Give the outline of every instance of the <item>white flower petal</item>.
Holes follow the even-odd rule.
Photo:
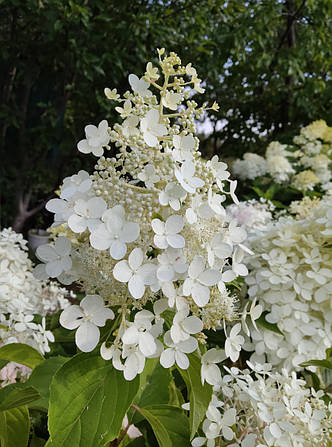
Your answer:
[[[36,250],[36,255],[40,261],[49,262],[56,260],[58,256],[54,248],[51,246],[47,244],[43,244],[45,245],[40,245]]]
[[[92,323],[88,322],[84,322],[79,327],[76,332],[75,338],[76,344],[81,351],[85,352],[89,352],[93,350],[97,346],[100,336],[99,328]]]
[[[192,316],[185,318],[182,322],[182,327],[190,334],[195,334],[202,331],[203,329],[203,323],[198,317],[194,316]]]
[[[131,222],[127,222],[123,227],[122,231],[120,232],[119,236],[122,241],[127,243],[135,241],[138,237],[140,232],[140,227],[137,223]]]
[[[144,295],[145,289],[145,285],[143,280],[141,276],[137,275],[133,275],[130,279],[128,283],[128,289],[130,293],[135,299],[139,299]]]
[[[113,259],[118,260],[122,259],[125,255],[127,250],[126,244],[118,240],[115,240],[111,245],[110,250],[110,254]]]
[[[163,222],[159,219],[154,219],[151,221],[151,225],[154,232],[158,235],[163,235],[165,232],[165,223]]]
[[[172,215],[166,220],[165,229],[167,234],[174,234],[178,233],[183,229],[184,223],[183,218],[179,215]]]
[[[166,236],[162,235],[155,235],[154,238],[154,243],[158,248],[165,249],[168,247],[168,244]]]
[[[206,286],[212,286],[216,284],[220,281],[221,277],[221,273],[216,270],[215,270],[210,269],[206,270],[199,275],[198,280],[201,283]]]
[[[189,267],[188,272],[188,273],[190,277],[195,279],[196,278],[205,270],[205,262],[202,256],[195,256]]]
[[[132,354],[126,359],[124,369],[124,376],[126,380],[130,381],[134,379],[137,375],[139,370],[139,360],[136,354]]]
[[[125,330],[125,331],[121,338],[124,344],[131,345],[137,344],[139,340],[139,333],[137,327],[134,325]]]
[[[178,344],[179,349],[183,352],[188,354],[194,352],[198,347],[198,342],[196,338],[192,337],[190,337],[190,338],[184,341],[182,341],[179,343]]]
[[[126,260],[124,260],[119,262],[114,266],[113,273],[114,278],[121,282],[125,283],[129,281],[133,274],[133,273]]]
[[[130,254],[128,258],[128,262],[131,269],[135,271],[136,270],[140,267],[143,261],[143,252],[141,248],[135,248]]]
[[[61,261],[58,260],[47,263],[45,266],[46,273],[52,278],[55,278],[60,275],[63,271]]]
[[[146,333],[141,333],[139,337],[139,348],[143,355],[146,357],[152,356],[156,352],[157,348],[154,338],[150,333],[144,332]]]
[[[175,360],[177,364],[179,367],[180,368],[184,370],[188,369],[189,365],[189,360],[187,356],[182,352],[178,351],[175,351]]]
[[[59,255],[64,256],[69,255],[71,252],[71,244],[70,240],[65,237],[60,236],[60,237],[57,238],[55,242],[55,250]]]
[[[174,365],[175,361],[175,353],[174,349],[170,348],[167,348],[161,353],[160,358],[160,364],[165,368],[169,368]]]
[[[161,265],[157,270],[156,274],[158,279],[163,282],[169,281],[173,280],[174,276],[174,270],[172,266],[168,265]]]
[[[49,277],[50,276],[46,273],[45,264],[38,264],[38,265],[34,267],[33,272],[34,277],[39,280],[43,281],[48,279]]]
[[[178,248],[179,249],[184,247],[185,245],[185,240],[181,235],[177,234],[168,235],[167,238],[166,238],[169,245],[174,248]]]
[[[191,291],[191,294],[194,301],[199,307],[203,307],[209,302],[210,296],[210,292],[208,287],[201,285],[196,283],[193,287]]]
[[[87,227],[87,219],[84,217],[74,214],[70,216],[68,220],[68,225],[71,230],[76,233],[81,233],[85,231]]]
[[[217,385],[221,383],[221,374],[220,370],[216,364],[211,364],[209,365],[203,365],[202,367],[202,371],[204,368],[204,378],[206,382],[213,386]]]
[[[59,321],[62,326],[67,329],[71,330],[75,329],[81,325],[84,314],[81,308],[77,305],[71,305],[63,310],[60,316]]]

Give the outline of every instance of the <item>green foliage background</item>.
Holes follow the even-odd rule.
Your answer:
[[[93,157],[82,157],[76,149],[76,144],[84,135],[84,125],[97,122],[105,117],[112,123],[116,118],[103,94],[104,87],[115,87],[122,93],[128,88],[127,78],[130,73],[143,74],[146,61],[156,58],[156,47],[177,52],[185,63],[192,62],[205,83],[206,91],[203,100],[220,102],[221,110],[211,118],[215,131],[207,138],[202,138],[202,152],[209,156],[217,153],[225,158],[239,156],[248,151],[260,151],[268,139],[287,138],[301,126],[320,118],[328,120],[331,107],[331,21],[332,3],[328,0],[243,1],[235,0],[142,0],[138,1],[62,0],[0,0],[1,90],[2,99],[0,108],[1,192],[1,226],[13,225],[18,231],[33,226],[45,227],[50,223],[48,215],[42,209],[64,176],[72,174],[81,168],[90,169],[94,166]],[[264,138],[257,134],[266,131]],[[216,128],[217,121],[223,125]]]

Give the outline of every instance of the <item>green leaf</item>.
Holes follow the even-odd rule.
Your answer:
[[[166,369],[161,366],[158,359],[148,359],[144,370],[140,376],[140,384],[139,391],[133,403],[139,407],[144,407],[156,404],[168,404],[170,397],[169,388],[172,378],[169,369]],[[131,411],[129,417],[130,422],[136,424],[143,419],[139,413]]]
[[[44,447],[46,442],[45,439],[40,438],[35,436],[33,436],[30,442],[29,447]]]
[[[26,447],[28,443],[29,438],[30,424],[29,413],[27,407],[23,406],[21,407],[15,408],[5,411],[0,412],[0,443],[1,447]]]
[[[322,359],[324,360],[312,360],[305,362],[301,363],[300,366],[304,367],[311,366],[315,366],[330,369],[332,369],[332,360],[326,359]]]
[[[26,366],[33,369],[43,361],[44,357],[35,349],[28,345],[17,343],[11,343],[6,345],[5,345],[0,348],[0,359],[7,361],[12,361]]]
[[[265,192],[261,189],[258,187],[253,186],[249,188],[252,189],[259,197],[263,197],[264,199],[265,195]]]
[[[45,360],[39,365],[35,368],[31,375],[29,379],[26,383],[32,386],[39,392],[41,399],[34,403],[34,407],[41,407],[46,409],[48,408],[49,394],[50,394],[49,389],[52,379],[54,375],[57,371],[65,362],[69,360],[68,358],[59,356],[55,356]]]
[[[137,401],[137,406],[144,407],[155,404],[165,404],[169,402],[169,385],[171,381],[171,375],[169,369],[166,369],[161,366],[158,359],[150,359],[152,360],[156,360],[156,363],[150,374],[147,375],[145,385],[140,397]],[[135,401],[136,404],[136,398]]]
[[[258,324],[266,329],[281,335],[283,335],[283,334],[278,327],[277,324],[270,323],[266,321],[265,316],[266,316],[268,312],[266,311],[262,313],[262,314],[256,321]]]
[[[189,354],[190,365],[187,370],[178,369],[184,380],[187,386],[189,394],[190,408],[189,417],[190,415],[190,440],[194,437],[201,422],[205,416],[205,414],[211,400],[212,394],[212,386],[206,383],[202,386],[200,373],[201,365],[201,360],[197,354]]]
[[[184,414],[182,410],[176,407],[168,405],[154,405],[146,408],[137,408],[149,423],[150,424],[157,439],[160,447],[172,447],[179,446],[184,447],[191,446],[189,439],[189,423],[188,419]]]
[[[169,395],[170,395],[168,404],[170,405],[174,405],[180,407],[183,403],[184,405],[185,401],[180,390],[177,388],[174,381],[171,381],[169,385]]]
[[[0,370],[7,365],[9,361],[8,360],[4,360],[0,359]]]
[[[0,411],[8,410],[22,406],[37,400],[40,396],[37,390],[31,386],[28,386],[24,383],[16,383],[7,386],[0,390]]]
[[[50,439],[47,444],[48,447],[96,447],[103,446],[118,436],[121,429],[123,419],[137,392],[139,384],[139,377],[129,382],[124,379],[123,373],[114,369],[111,363],[103,360],[97,352],[77,355],[63,365],[57,372],[53,378],[50,389],[49,418],[49,425]]]
[[[265,193],[265,199],[269,200],[273,199],[273,198],[275,195],[280,189],[280,185],[273,183],[267,190]]]

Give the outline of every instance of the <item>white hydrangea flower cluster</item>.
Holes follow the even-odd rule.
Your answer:
[[[206,414],[206,418],[202,425],[204,436],[193,438],[192,447],[227,445],[229,447],[309,447],[315,446],[328,447],[332,434],[332,405],[327,406],[322,398],[324,393],[320,390],[316,392],[307,388],[304,380],[298,379],[295,372],[289,373],[285,370],[281,372],[271,372],[271,364],[255,365],[248,363],[251,369],[240,370],[234,367],[230,368],[224,367],[227,373],[223,376],[219,373],[219,379],[214,388],[214,393]]]
[[[289,183],[295,188],[301,191],[313,190],[316,185],[320,185],[324,190],[324,185],[330,182],[332,176],[331,167],[332,145],[332,128],[328,127],[325,121],[319,120],[301,129],[300,134],[293,139],[294,145],[285,145],[275,141],[269,144],[264,157],[251,153],[244,154],[243,159],[239,159],[235,160],[232,166],[232,171],[235,176],[242,180],[254,180],[255,178],[269,175],[275,182],[280,184]]]
[[[9,228],[0,231],[0,344],[14,343],[16,342],[28,344],[37,349],[43,354],[49,351],[49,341],[54,342],[54,335],[45,328],[45,316],[69,305],[69,301],[65,297],[69,293],[63,288],[59,288],[55,283],[36,280],[32,272],[33,268],[32,262],[28,257],[26,243],[22,235],[15,232]],[[43,316],[42,323],[38,324],[33,322],[35,313]],[[10,374],[14,372],[8,370]]]
[[[243,159],[237,159],[233,162],[232,167],[232,172],[234,176],[242,180],[248,180],[246,179],[252,180],[257,177],[264,176],[267,172],[267,163],[264,157],[257,154],[248,152],[243,155]]]
[[[218,160],[217,156],[206,162],[200,156],[198,139],[195,135],[195,120],[208,110],[206,103],[200,108],[192,98],[193,94],[203,92],[196,71],[190,64],[184,67],[175,52],[166,57],[163,50],[159,50],[159,68],[148,63],[143,77],[129,76],[131,91],[127,91],[122,100],[115,89],[105,89],[106,97],[120,104],[115,108],[123,122],[109,129],[103,120],[98,127],[90,125],[85,128],[86,139],[78,143],[78,150],[99,156],[94,174],[90,175],[84,171],[65,179],[60,191],[60,198],[49,201],[46,208],[55,213],[55,224],[62,224],[62,234],[53,244],[37,249],[37,255],[44,263],[36,267],[36,275],[41,278],[54,277],[65,283],[75,280],[81,284],[87,295],[80,304],[67,308],[61,316],[60,323],[68,329],[76,329],[76,343],[81,350],[90,351],[97,346],[100,336],[99,329],[116,316],[110,308],[119,314],[119,322],[109,335],[110,342],[102,344],[100,353],[104,359],[112,359],[114,367],[123,371],[126,379],[130,380],[143,371],[146,358],[159,357],[162,365],[167,368],[175,363],[184,370],[189,364],[187,355],[197,349],[198,341],[204,341],[203,328],[215,328],[222,319],[230,321],[235,317],[234,300],[225,286],[237,277],[247,275],[247,270],[241,262],[247,249],[243,244],[246,238],[246,231],[238,226],[235,219],[228,221],[223,203],[228,195],[237,203],[235,194],[236,182],[231,180],[226,164]],[[108,158],[101,156],[113,143],[118,150],[116,157]],[[162,313],[167,310],[172,318],[168,328]],[[63,222],[68,226],[64,237]],[[209,109],[217,110],[217,103]]]
[[[259,231],[250,241],[250,247],[256,254],[248,259],[249,275],[244,279],[248,286],[249,298],[257,298],[267,313],[265,317],[268,322],[277,325],[281,334],[262,328],[259,332],[251,330],[251,340],[246,343],[245,348],[250,351],[254,350],[251,360],[262,364],[266,359],[276,367],[284,367],[290,370],[298,367],[300,363],[314,359],[324,359],[326,355],[325,350],[332,346],[332,254],[331,250],[332,236],[332,195],[326,195],[319,203],[311,215],[304,220],[296,220],[291,217],[283,217],[274,223],[267,226],[266,231]]]
[[[243,201],[237,204],[232,204],[226,207],[226,213],[229,220],[236,219],[239,225],[240,225],[249,233],[259,230],[263,230],[266,228],[267,224],[271,222],[273,218],[272,212],[276,209],[272,202],[264,199],[261,197],[259,201],[254,199]]]

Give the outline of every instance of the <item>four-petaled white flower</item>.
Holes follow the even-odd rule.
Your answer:
[[[173,323],[170,330],[172,340],[176,343],[189,339],[191,335],[195,334],[203,330],[203,323],[198,317],[193,315],[189,316],[189,309],[185,309],[177,312],[173,319]]]
[[[152,356],[156,352],[157,348],[153,335],[149,332],[152,328],[151,322],[155,317],[153,313],[146,310],[144,310],[135,314],[134,322],[125,331],[122,336],[122,340],[125,345],[138,345],[140,352],[146,357]]]
[[[48,244],[42,245],[37,248],[36,253],[37,258],[45,263],[37,265],[34,270],[34,275],[39,279],[46,279],[49,277],[53,278],[58,277],[65,272],[69,271],[72,266],[72,261],[70,257],[71,249],[71,242],[66,238],[61,236],[56,239],[54,246]]]
[[[152,92],[148,89],[150,85],[150,83],[146,82],[143,78],[139,79],[135,74],[130,74],[128,78],[130,86],[131,86],[132,90],[140,96],[145,97],[150,97],[152,96]]]
[[[186,340],[175,344],[171,337],[170,331],[165,332],[164,341],[167,347],[161,354],[160,359],[160,364],[165,368],[169,368],[176,363],[180,368],[184,370],[189,367],[189,360],[186,354],[192,353],[197,349],[198,345],[197,341],[194,337],[190,337]]]
[[[183,218],[179,215],[172,215],[166,219],[166,223],[157,218],[152,220],[151,223],[152,228],[155,233],[154,239],[154,243],[158,248],[165,249],[169,246],[176,248],[183,248],[185,245],[185,239],[179,233],[183,229],[184,223]]]
[[[110,88],[105,88],[104,91],[105,96],[110,100],[118,101],[120,97],[121,96],[117,93],[117,89],[115,89],[115,88],[111,90]]]
[[[56,198],[49,200],[45,206],[47,210],[55,214],[54,218],[54,222],[52,226],[56,226],[61,224],[67,222],[69,218],[74,212],[74,206],[75,202],[71,200],[69,203],[69,201],[57,198]]]
[[[28,329],[37,329],[37,327],[38,327],[36,323],[33,323],[34,316],[29,314],[25,315],[21,313],[17,314],[15,318],[17,322],[15,323],[14,328],[17,332],[22,332],[27,330]]]
[[[211,169],[212,172],[216,179],[217,183],[218,186],[222,185],[221,181],[228,179],[230,175],[230,174],[227,170],[227,164],[223,162],[219,162],[218,156],[216,154],[212,159],[207,162],[207,167]]]
[[[137,136],[139,133],[139,128],[138,130],[137,126],[139,123],[139,117],[135,116],[132,115],[123,121],[122,128],[122,132],[124,136],[128,138],[132,136]]]
[[[68,225],[72,231],[76,233],[80,233],[84,232],[87,228],[91,231],[98,227],[101,223],[100,219],[107,207],[106,202],[102,198],[98,197],[93,197],[88,200],[78,199],[74,206],[74,212],[68,219]]]
[[[88,295],[84,298],[83,298],[79,305],[72,305],[64,309],[60,316],[60,324],[67,329],[72,330],[77,329],[75,336],[76,344],[81,351],[86,352],[92,351],[97,345],[99,341],[100,335],[98,327],[104,327],[107,319],[114,319],[114,314],[112,310],[105,307],[104,300],[98,295]]]
[[[128,100],[124,100],[123,107],[118,106],[114,108],[120,115],[123,118],[129,117],[132,111],[132,105],[131,101],[127,99]]]
[[[172,155],[175,161],[180,162],[190,161],[193,159],[193,155],[192,150],[195,146],[196,143],[194,137],[191,135],[179,136],[181,135],[175,135],[174,134],[173,139],[174,148],[172,152]]]
[[[156,271],[156,275],[158,280],[162,282],[169,281],[174,281],[180,275],[186,272],[188,267],[186,263],[186,260],[181,250],[169,247],[157,257],[159,264]]]
[[[100,351],[101,357],[105,360],[112,360],[112,364],[115,369],[122,371],[124,370],[124,367],[121,361],[121,350],[117,347],[114,345],[109,346],[111,347],[107,347],[106,342],[103,342],[101,346]]]
[[[213,386],[220,385],[221,381],[221,373],[219,368],[216,364],[221,362],[226,359],[226,356],[224,350],[219,350],[212,348],[203,355],[201,361],[201,379],[203,386],[205,381]]]
[[[175,111],[176,110],[178,105],[181,101],[182,99],[182,95],[178,93],[170,92],[168,91],[165,96],[162,97],[162,103],[165,107]]]
[[[113,273],[114,278],[123,283],[128,283],[128,289],[133,298],[140,299],[144,294],[146,285],[152,285],[155,281],[155,265],[150,263],[143,264],[144,256],[141,248],[135,248],[130,254],[127,260],[120,261],[114,266]]]
[[[183,286],[183,295],[187,296],[191,295],[194,301],[199,307],[203,307],[209,302],[210,296],[210,292],[209,287],[215,285],[219,282],[221,278],[221,274],[217,270],[209,269],[205,269],[205,259],[201,256],[195,256],[189,267],[188,272],[188,278],[185,279]]]
[[[210,188],[208,192],[208,203],[210,207],[217,215],[225,217],[226,216],[226,212],[224,208],[224,207],[220,204],[224,202],[226,198],[225,195],[217,194],[212,192],[212,188]]]
[[[180,207],[181,201],[185,199],[187,194],[185,190],[179,185],[175,183],[172,182],[167,184],[165,190],[160,192],[159,197],[159,203],[163,206],[167,206],[169,205],[172,209],[176,211],[180,210]]]
[[[160,178],[156,173],[155,167],[151,164],[147,164],[149,165],[144,166],[143,171],[138,174],[137,178],[146,184],[144,185],[148,188],[153,188],[155,182],[156,184],[160,179]]]
[[[138,224],[134,222],[129,222],[125,220],[125,211],[122,205],[117,205],[105,212],[102,217],[103,223],[90,233],[90,240],[91,246],[98,250],[105,250],[109,248],[112,258],[118,260],[124,257],[127,250],[127,245],[125,244],[135,241],[138,237],[140,232],[140,228]]]
[[[167,134],[167,127],[159,123],[160,117],[158,110],[152,109],[147,112],[145,116],[140,122],[140,127],[143,134],[143,138],[146,144],[150,147],[154,147],[158,146],[158,137],[161,137]]]
[[[81,169],[78,173],[64,179],[60,194],[61,199],[65,199],[67,200],[78,194],[86,195],[86,194],[90,189],[92,185],[92,181],[88,173]]]
[[[232,264],[231,269],[225,271],[222,275],[222,280],[225,282],[230,282],[234,280],[237,276],[245,276],[248,274],[248,270],[246,266],[244,266],[246,265],[241,263],[244,257],[244,252],[241,247],[237,247],[234,252],[232,258]]]
[[[153,66],[151,62],[148,62],[146,66],[146,74],[150,79],[154,80],[158,80],[160,76],[159,76],[158,72],[158,68]]]
[[[197,188],[204,186],[204,181],[198,177],[194,177],[195,171],[195,167],[194,163],[190,161],[185,161],[182,165],[180,170],[175,169],[175,175],[177,179],[183,188],[189,193],[194,194]]]
[[[238,335],[241,330],[241,323],[236,323],[232,328],[230,332],[229,336],[227,336],[225,343],[225,353],[227,357],[228,357],[234,362],[238,360],[240,351],[242,346],[244,342],[244,337],[240,335]]]
[[[91,125],[87,125],[85,128],[86,139],[80,141],[77,145],[79,151],[86,154],[91,153],[97,157],[102,156],[104,151],[103,147],[107,146],[110,139],[108,132],[108,123],[105,119],[99,123],[98,127]]]
[[[145,361],[146,357],[140,352],[138,345],[123,345],[122,358],[125,359],[124,367],[123,371],[125,379],[129,381],[133,380],[137,375],[143,372],[145,365]]]

